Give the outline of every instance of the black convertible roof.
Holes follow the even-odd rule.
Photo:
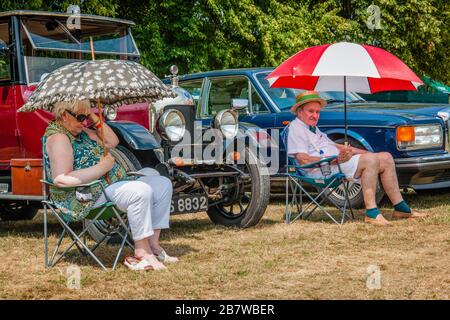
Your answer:
[[[14,10],[10,11],[0,12],[0,18],[4,17],[13,16],[31,16],[52,17],[58,17],[67,18],[73,15],[71,13],[55,12],[42,11],[26,10]],[[95,15],[85,14],[80,14],[80,18],[84,20],[97,21],[103,21],[112,22],[134,26],[135,24],[133,21],[121,19],[107,17]]]

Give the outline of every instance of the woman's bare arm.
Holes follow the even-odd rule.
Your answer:
[[[73,149],[67,136],[63,134],[55,134],[47,138],[46,147],[50,162],[53,181],[57,186],[64,187],[87,183],[100,178],[112,168],[114,164],[114,158],[109,154],[97,164],[88,168],[77,170],[73,170]]]

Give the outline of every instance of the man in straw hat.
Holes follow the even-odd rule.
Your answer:
[[[330,164],[332,173],[338,173],[337,162],[348,179],[360,182],[362,186],[364,200],[366,208],[365,222],[376,225],[385,226],[390,224],[382,215],[377,207],[375,196],[378,176],[386,193],[394,206],[393,216],[399,218],[415,218],[427,216],[425,214],[411,210],[407,203],[403,200],[398,183],[394,161],[392,155],[386,152],[373,153],[368,151],[335,143],[317,128],[321,110],[328,103],[314,91],[306,91],[296,96],[296,103],[291,107],[291,111],[297,117],[290,123],[288,141],[288,154],[295,157],[298,162],[302,165],[320,160],[321,157],[327,157],[337,155],[337,159]],[[307,171],[308,177],[322,177],[322,173],[318,167]]]

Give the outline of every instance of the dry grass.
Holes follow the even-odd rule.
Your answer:
[[[179,255],[181,260],[178,264],[169,266],[169,272],[131,272],[122,265],[114,272],[103,272],[88,259],[74,255],[53,269],[45,270],[43,266],[43,253],[42,220],[40,216],[32,221],[0,224],[0,299],[236,299],[450,299],[450,202],[447,194],[420,198],[408,193],[407,198],[414,207],[433,212],[433,216],[419,221],[396,221],[392,227],[384,228],[369,226],[361,222],[361,217],[341,227],[326,221],[299,221],[287,226],[282,221],[284,204],[271,204],[258,227],[244,230],[230,229],[212,225],[206,215],[201,214],[172,217],[172,229],[163,233],[162,243],[169,253]],[[73,262],[81,265],[81,290],[69,290],[66,285],[66,269]],[[381,268],[381,290],[368,290],[366,284],[368,266],[373,264]],[[101,257],[113,256],[110,247],[101,249],[99,253]],[[52,240],[56,241],[57,224],[53,221],[50,229]],[[386,204],[385,211],[391,210]]]

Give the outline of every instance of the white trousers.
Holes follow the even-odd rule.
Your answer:
[[[169,222],[170,208],[172,196],[172,183],[168,178],[157,175],[139,177],[137,180],[116,182],[110,185],[105,189],[106,193],[112,202],[114,202],[119,209],[127,213],[128,220],[134,241],[141,240],[153,235],[155,229],[164,229],[169,227]],[[95,206],[99,206],[106,201],[104,194],[96,201]]]

